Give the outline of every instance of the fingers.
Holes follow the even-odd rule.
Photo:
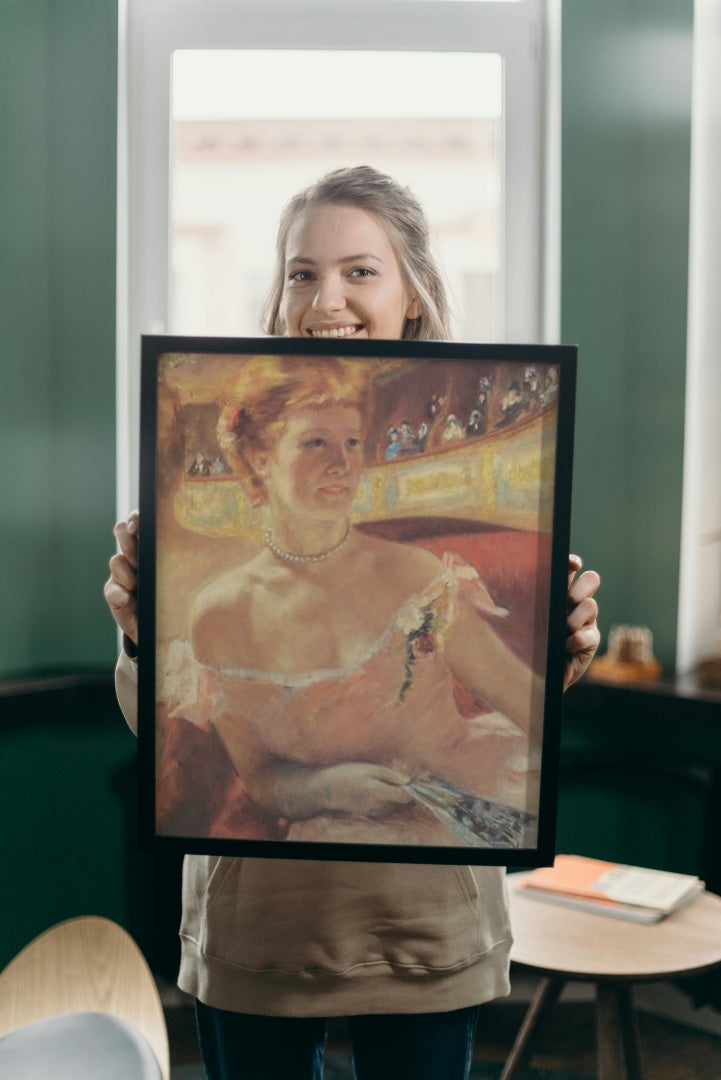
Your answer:
[[[568,592],[569,604],[569,609],[580,603],[585,599],[594,596],[601,583],[601,579],[597,572],[589,570],[584,572],[578,577],[573,580],[569,572],[569,588]]]
[[[574,576],[582,564],[581,559],[575,556],[569,556],[569,579],[568,602],[567,629],[569,637],[584,627],[595,627],[598,614],[598,605],[594,597],[601,583],[600,576],[594,571],[586,571],[578,577]]]
[[[113,531],[121,552],[132,566],[137,568],[139,521],[138,511],[132,511],[126,520],[118,522],[115,526]]]
[[[579,630],[585,626],[595,625],[598,615],[598,604],[592,595],[586,595],[581,599],[570,607],[567,616],[567,633],[571,634]]]
[[[597,650],[600,643],[600,631],[594,622],[592,625],[586,626],[568,635],[566,639],[566,647],[567,653],[571,656],[580,656],[587,655],[590,661]]]
[[[569,554],[568,581],[568,587],[570,588],[573,582],[575,575],[582,569],[583,563],[582,559],[580,556],[573,554]]]
[[[566,645],[567,659],[564,683],[564,689],[576,682],[588,668],[600,644],[600,633],[597,625],[598,605],[594,597],[601,583],[600,576],[594,571],[586,571],[579,574],[583,564],[579,556],[570,555],[569,560],[567,631]]]
[[[117,554],[112,556],[109,561],[110,575],[110,579],[118,584],[130,592],[135,592],[137,588],[137,574],[136,567],[137,563],[133,563],[123,554]]]
[[[104,595],[114,617],[126,617],[126,613],[134,613],[136,604],[134,594],[122,586],[111,577],[105,584],[104,589]]]
[[[135,594],[127,590],[111,577],[104,585],[104,595],[114,620],[123,632],[137,645],[138,635],[137,607]]]
[[[368,793],[370,797],[367,810],[372,816],[390,812],[395,808],[413,802],[413,797],[403,784],[375,777],[369,782]]]
[[[368,771],[370,776],[377,781],[396,786],[404,786],[410,782],[411,777],[397,770],[382,766],[369,766]]]
[[[125,521],[117,522],[113,531],[121,552],[113,555],[109,561],[110,576],[104,586],[104,596],[114,619],[122,631],[137,645],[138,636],[137,605],[136,594],[137,586],[139,514],[134,510]]]

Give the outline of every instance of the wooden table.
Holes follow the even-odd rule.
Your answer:
[[[596,989],[596,1020],[599,1080],[642,1080],[636,1019],[633,1007],[632,984],[693,975],[721,966],[721,898],[708,891],[657,924],[641,924],[527,898],[517,886],[526,874],[508,874],[514,944],[510,959],[542,976],[503,1071],[500,1080],[520,1080],[530,1060],[536,1034],[567,981],[594,982]]]

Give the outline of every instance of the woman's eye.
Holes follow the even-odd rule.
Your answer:
[[[346,444],[348,448],[354,450],[360,448],[361,442],[359,438],[352,437],[347,440]]]
[[[321,448],[325,446],[325,440],[320,437],[315,437],[305,441],[304,445],[306,449],[314,449]]]
[[[351,270],[349,276],[357,278],[366,278],[375,276],[375,272],[371,268],[365,267],[358,267]]]
[[[304,283],[311,280],[311,272],[307,270],[296,270],[298,271],[290,272],[288,280],[291,282],[300,283]]]

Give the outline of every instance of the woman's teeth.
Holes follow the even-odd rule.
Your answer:
[[[312,337],[327,338],[347,337],[356,333],[360,327],[357,325],[326,329],[311,329],[310,333]]]

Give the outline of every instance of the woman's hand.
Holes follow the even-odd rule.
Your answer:
[[[364,817],[379,817],[391,813],[399,807],[413,801],[413,797],[404,787],[411,778],[393,769],[366,763],[348,763],[321,769],[317,781],[325,811]]]
[[[404,787],[410,778],[397,770],[364,762],[350,762],[321,768],[295,765],[276,772],[273,781],[269,784],[269,776],[248,777],[247,785],[252,797],[281,816],[291,820],[309,819],[318,815],[332,813],[360,817],[381,817],[414,800]],[[269,789],[273,791],[271,799],[264,797]]]
[[[600,642],[600,633],[597,626],[598,607],[594,595],[600,585],[600,576],[594,571],[586,571],[577,578],[576,575],[583,565],[581,558],[575,555],[569,555],[568,589],[568,608],[566,649],[567,655],[564,680],[564,690],[571,686],[584,674],[591,662]]]
[[[104,596],[115,621],[125,635],[137,646],[138,639],[137,586],[139,515],[137,511],[132,511],[126,520],[116,524],[113,531],[121,551],[109,560],[110,576],[104,585]]]

